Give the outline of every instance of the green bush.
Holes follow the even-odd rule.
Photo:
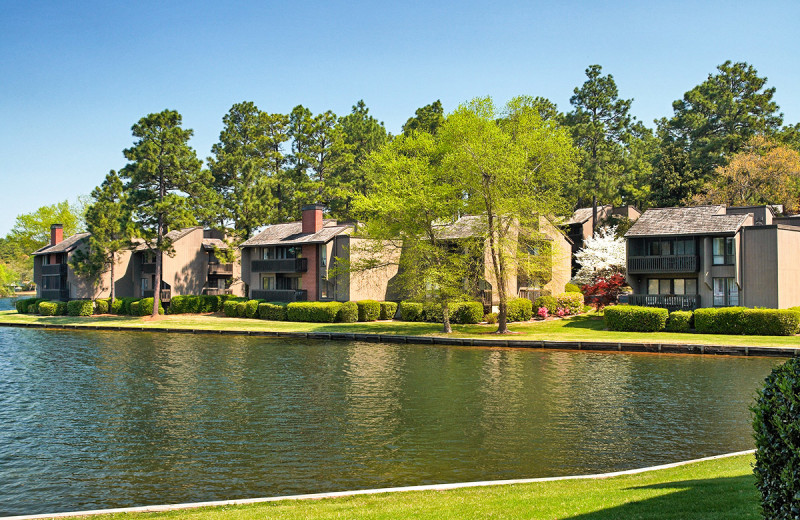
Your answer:
[[[140,311],[140,301],[136,300],[131,302],[127,305],[129,312],[127,312],[131,315],[138,316]]]
[[[622,305],[605,307],[605,325],[607,329],[617,331],[646,332],[655,332],[664,330],[668,316],[668,309],[652,307],[645,307]]]
[[[381,304],[374,300],[362,300],[356,302],[358,315],[358,321],[363,322],[375,321],[380,318]]]
[[[233,300],[227,300],[223,305],[223,311],[225,316],[230,317],[238,317],[238,302]]]
[[[568,293],[581,293],[580,287],[577,285],[571,283],[567,283],[565,286],[565,292]]]
[[[117,301],[120,301],[119,310],[118,314],[126,315],[130,315],[135,313],[131,312],[130,306],[133,302],[138,301],[138,298],[126,297],[125,298],[121,298]],[[135,314],[138,315],[138,310]]]
[[[398,304],[395,302],[380,302],[380,309],[379,320],[392,320],[397,312]]]
[[[109,311],[109,299],[97,299],[94,303],[94,314],[107,314]]]
[[[116,297],[110,305],[110,312],[113,314],[122,314],[123,303],[122,299]]]
[[[508,301],[507,306],[507,322],[513,322],[528,321],[532,318],[533,312],[533,304],[528,298],[515,298]],[[537,301],[542,298],[550,298],[555,302],[554,298],[550,296],[542,296],[537,299]]]
[[[337,320],[337,315],[342,305],[340,302],[293,302],[288,304],[286,308],[288,321],[326,323],[332,323]],[[357,307],[355,307],[355,315],[357,320]]]
[[[278,302],[272,303],[271,301],[266,303],[260,303],[258,307],[258,314],[261,319],[276,321],[287,321],[287,304]]]
[[[220,295],[203,295],[199,297],[200,301],[198,312],[205,313],[211,313],[219,311],[224,300]]]
[[[441,304],[435,303],[423,303],[423,321],[429,322],[442,323],[443,321],[443,309]],[[452,323],[452,307],[451,309],[450,315]]]
[[[90,300],[72,300],[68,302],[68,316],[91,316],[93,312],[93,302]]]
[[[789,309],[784,310],[774,309],[749,309],[741,307],[729,307],[725,308],[709,308],[697,309],[694,314],[695,328],[698,333],[720,334],[789,336],[796,334],[800,328],[800,312]]]
[[[399,306],[400,318],[403,321],[407,321],[414,322],[423,321],[423,304],[421,303],[406,301],[402,301]]]
[[[38,312],[38,305],[41,301],[45,301],[43,299],[37,298],[33,298],[35,299],[31,299],[27,305],[27,311],[26,309],[27,314],[37,314]]]
[[[40,314],[43,316],[56,316],[58,308],[58,304],[55,302],[43,301],[38,304],[39,315]]]
[[[460,302],[452,305],[451,316],[451,320],[453,323],[466,324],[471,324],[480,323],[483,319],[483,304],[479,302]]]
[[[538,309],[544,307],[548,310],[548,314],[556,314],[558,307],[558,303],[554,297],[548,295],[544,295],[537,298],[533,303],[533,311],[538,313]]]
[[[65,301],[58,301],[54,303],[58,304],[57,305],[56,315],[61,316],[67,316],[68,314],[68,303]]]
[[[263,302],[263,300],[250,300],[245,303],[245,317],[250,318],[258,318],[258,308],[259,304]]]
[[[171,315],[188,313],[189,301],[190,296],[186,295],[177,295],[172,297],[169,304],[168,313]]]
[[[565,309],[571,314],[579,314],[582,312],[584,304],[584,298],[582,293],[578,292],[566,292],[555,296],[557,307]]]
[[[705,308],[697,309],[694,314],[695,324],[695,328],[698,333],[723,334],[745,334],[744,312],[747,309],[743,307],[726,307],[722,308]]]
[[[15,303],[15,307],[18,313],[27,314],[29,304],[36,301],[36,298],[24,298],[22,299],[18,299]]]
[[[766,379],[764,388],[759,391],[755,404],[752,409],[754,434],[756,447],[754,472],[756,477],[756,484],[761,496],[761,504],[764,517],[773,520],[793,520],[798,518],[798,496],[800,496],[800,451],[797,446],[800,435],[800,359],[792,358],[781,365],[777,366]]]
[[[338,322],[349,323],[353,323],[359,320],[359,308],[356,302],[343,302],[340,307],[337,313],[336,320]]]
[[[666,326],[666,330],[672,332],[688,332],[691,328],[693,317],[692,311],[674,311],[669,313],[668,320]]]
[[[145,298],[140,301],[138,307],[138,315],[145,316],[152,315],[152,311],[154,303],[154,298]],[[164,309],[163,307],[159,302],[158,314],[163,315],[164,313]],[[136,315],[132,310],[131,314]]]
[[[247,301],[237,301],[236,303],[237,317],[243,318],[246,317],[247,309]]]
[[[498,321],[498,313],[489,313],[484,316],[484,321],[488,324],[496,324]]]

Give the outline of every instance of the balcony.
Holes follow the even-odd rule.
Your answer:
[[[249,296],[253,299],[261,299],[269,301],[284,302],[288,302],[307,301],[308,297],[306,290],[250,290],[251,295]]]
[[[677,255],[673,256],[632,256],[628,258],[627,271],[631,274],[672,273],[685,273],[698,272],[700,263],[698,255]]]
[[[630,294],[628,297],[628,303],[631,305],[651,307],[661,307],[670,310],[693,310],[700,307],[700,295],[661,295],[639,294]]]
[[[208,288],[204,288],[202,291],[203,294],[212,296],[216,296],[227,295],[232,294],[232,289]]]
[[[40,289],[40,297],[44,299],[53,301],[54,300],[67,301],[69,298],[69,291],[66,289]]]
[[[47,265],[42,265],[42,275],[67,275],[68,265],[66,264],[49,264]]]
[[[160,294],[160,298],[162,302],[167,302],[171,301],[171,289],[161,289]],[[146,290],[142,292],[142,298],[150,298],[154,297],[154,290]]]
[[[141,273],[144,274],[155,274],[155,268],[156,264],[154,263],[145,263],[141,264]]]
[[[282,259],[260,260],[253,260],[251,263],[251,271],[256,273],[260,272],[273,273],[291,273],[306,272],[308,268],[308,258],[297,258],[295,259]]]
[[[223,263],[210,263],[208,266],[208,276],[233,276],[233,264],[231,263],[221,264]]]

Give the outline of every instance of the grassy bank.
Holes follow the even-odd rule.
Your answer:
[[[760,519],[758,498],[751,467],[753,456],[745,455],[695,463],[675,468],[603,479],[585,479],[457,489],[453,490],[391,493],[316,500],[288,501],[184,510],[162,513],[102,515],[97,520],[124,518],[129,519],[183,518],[215,520],[262,518],[279,519],[334,519],[349,518],[372,519],[471,519],[496,518],[609,520],[614,519],[672,519],[676,520]]]
[[[210,330],[297,332],[329,332],[362,333],[427,336],[443,336],[440,324],[411,322],[387,321],[364,323],[338,323],[330,324],[268,321],[256,319],[230,318],[219,315],[183,315],[167,316],[153,322],[145,318],[127,316],[51,317],[32,315],[21,315],[14,311],[1,311],[0,316],[0,325],[18,323],[41,323],[61,325],[97,325],[142,328],[164,328]],[[660,332],[656,333],[618,332],[605,330],[602,318],[590,315],[558,320],[509,324],[512,335],[504,336],[494,334],[497,325],[453,325],[453,337],[468,337],[486,339],[511,339],[534,340],[674,343],[714,345],[738,345],[784,347],[800,347],[800,337],[749,336]]]

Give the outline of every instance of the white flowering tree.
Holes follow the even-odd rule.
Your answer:
[[[616,273],[625,274],[626,270],[626,250],[625,239],[616,237],[616,227],[605,227],[598,230],[594,237],[587,238],[584,243],[584,247],[576,253],[576,259],[581,267],[573,279],[573,283],[580,285],[593,284],[598,277],[609,277]]]

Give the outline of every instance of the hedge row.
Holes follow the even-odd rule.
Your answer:
[[[217,312],[222,309],[225,302],[233,298],[231,295],[178,295],[171,298],[169,309],[169,314],[192,314]]]
[[[703,308],[693,311],[674,311],[668,314],[666,309],[651,307],[640,307],[625,305],[619,305],[605,308],[605,323],[608,330],[650,332],[666,330],[673,332],[687,332],[694,326],[696,332],[704,334],[755,335],[784,336],[796,335],[800,330],[800,309],[750,309],[742,307]]]
[[[605,324],[607,329],[615,331],[654,332],[664,330],[668,317],[668,313],[667,309],[654,307],[646,307],[623,305],[618,305],[605,308]]]
[[[257,318],[275,321],[318,322],[323,323],[342,322],[347,323],[361,321],[374,321],[385,316],[393,316],[397,308],[397,304],[393,302],[380,302],[368,300],[357,302],[294,302],[290,303],[278,302],[268,302],[261,300],[246,300],[242,298],[231,298],[224,302],[222,309],[225,315],[229,317],[236,317]]]
[[[399,307],[400,319],[403,321],[424,321],[441,323],[443,320],[443,311],[441,305],[437,304],[424,305],[421,303],[416,302],[402,301]],[[448,305],[450,322],[458,324],[467,324],[480,323],[483,319],[483,305],[479,302],[455,302]]]

